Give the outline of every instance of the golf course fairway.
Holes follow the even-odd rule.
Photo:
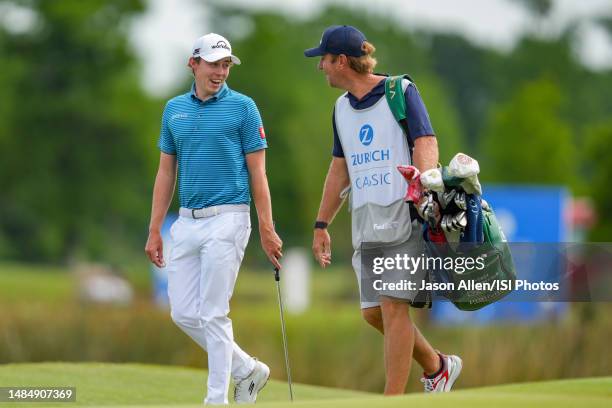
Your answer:
[[[76,387],[77,403],[34,403],[22,402],[18,404],[0,402],[0,407],[5,406],[62,406],[66,407],[85,406],[110,406],[114,407],[159,406],[199,407],[203,398],[206,371],[189,368],[131,364],[81,363],[31,363],[0,365],[0,387]],[[612,407],[612,377],[599,377],[529,383],[523,383],[479,388],[461,389],[459,377],[457,390],[447,394],[429,395],[415,393],[397,397],[383,397],[377,394],[298,384],[293,385],[295,400],[292,406],[319,408],[346,407],[429,407],[469,408],[484,407],[586,407]],[[260,395],[257,405],[261,407],[274,407],[289,406],[287,383],[270,380]]]

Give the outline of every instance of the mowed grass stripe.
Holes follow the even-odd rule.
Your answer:
[[[201,407],[205,387],[206,371],[180,367],[131,364],[81,363],[42,363],[38,364],[18,364],[0,365],[0,386],[77,386],[77,403],[71,406],[143,407],[162,406]],[[416,406],[459,408],[498,407],[585,407],[612,407],[612,377],[601,377],[517,384],[460,390],[447,394],[437,395],[410,394],[399,397],[385,398],[375,394],[298,384],[293,385],[296,402],[290,406],[314,408],[350,407],[363,408],[388,408]],[[259,408],[289,406],[286,382],[270,381],[258,401]],[[64,404],[45,404],[45,406],[67,406]],[[20,407],[41,405],[31,404],[19,404]]]
[[[203,370],[170,366],[163,366],[131,364],[81,363],[31,363],[0,365],[0,386],[73,386],[77,388],[77,404],[81,405],[164,404],[182,404],[202,401],[204,397],[207,372]],[[299,384],[295,384],[294,392],[301,400],[360,397],[376,394]],[[281,401],[288,398],[288,389],[286,383],[270,379],[259,401]]]

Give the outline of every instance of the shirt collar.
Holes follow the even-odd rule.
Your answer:
[[[386,78],[380,81],[374,88],[360,99],[358,100],[354,95],[349,92],[347,92],[346,96],[349,100],[352,106],[355,107],[360,105],[360,103],[365,101],[372,97],[378,97],[385,94],[385,84]],[[382,75],[388,78],[388,74],[375,73],[378,75]]]
[[[229,88],[226,83],[223,83],[221,89],[210,98],[203,102],[208,102],[210,101],[222,99],[224,97],[229,93]],[[195,81],[194,81],[191,86],[190,95],[192,99],[202,102],[198,97],[196,93],[196,86]]]

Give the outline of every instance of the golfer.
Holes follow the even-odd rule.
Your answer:
[[[239,403],[253,403],[269,377],[269,368],[246,353],[234,342],[232,324],[228,317],[230,300],[251,231],[249,207],[251,190],[257,211],[261,244],[270,261],[278,268],[283,243],[274,230],[270,195],[265,168],[266,138],[259,111],[252,99],[229,88],[226,83],[231,67],[241,62],[233,53],[229,41],[218,34],[210,33],[197,39],[188,62],[195,79],[190,91],[168,100],[163,113],[159,143],[160,161],[154,187],[149,235],[145,250],[151,261],[160,268],[165,266],[160,228],[171,202],[178,172],[179,217],[170,230],[172,248],[168,261],[168,291],[173,321],[200,346],[208,352],[208,388],[205,404],[228,404],[228,389],[231,376],[235,383],[234,400]]]
[[[358,29],[350,26],[332,26],[325,30],[319,45],[304,52],[306,57],[321,57],[318,67],[325,75],[329,85],[347,91],[336,100],[333,116],[333,156],[326,180],[314,231],[313,248],[314,256],[323,268],[331,263],[331,240],[327,228],[342,205],[341,193],[350,187],[351,194],[352,238],[354,250],[353,266],[361,286],[361,243],[373,243],[387,251],[418,257],[423,254],[423,244],[417,216],[403,200],[407,185],[395,168],[399,165],[413,163],[421,172],[436,167],[438,160],[437,142],[426,109],[414,84],[404,79],[401,87],[404,93],[409,134],[405,134],[393,115],[385,97],[385,76],[372,73],[377,61],[372,56],[375,48]],[[422,299],[423,292],[407,291],[365,300],[360,289],[362,315],[366,321],[384,335],[384,359],[386,375],[385,395],[404,394],[409,374],[412,357],[423,367],[425,392],[449,392],[461,370],[462,364],[460,357],[443,355],[433,349],[411,320],[408,306],[422,307],[429,302]],[[418,270],[412,275],[406,270],[404,279],[423,279],[426,271]],[[410,145],[414,145],[414,152],[410,152]]]

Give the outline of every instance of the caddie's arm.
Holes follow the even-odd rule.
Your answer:
[[[350,181],[346,161],[344,157],[333,157],[325,182],[322,199],[317,217],[317,221],[322,221],[330,225],[342,205],[343,201],[339,194],[350,185]],[[312,250],[315,258],[320,265],[324,268],[331,263],[331,240],[327,228],[315,228],[314,233]]]
[[[413,160],[414,165],[418,168],[421,173],[430,169],[436,168],[439,160],[439,154],[436,136],[423,136],[416,139],[414,143]],[[417,211],[422,218],[424,218],[422,211],[424,203],[427,201],[427,197],[424,193],[416,207]]]
[[[161,227],[173,197],[175,187],[177,170],[177,163],[176,156],[161,152],[159,166],[155,181],[153,193],[151,216],[148,239],[145,247],[145,251],[148,257],[157,267],[165,267],[165,261],[163,258],[163,243],[161,235]]]
[[[436,168],[439,160],[439,154],[436,136],[423,136],[417,138],[414,143],[413,158],[414,165],[418,168],[421,173],[430,169]]]
[[[246,155],[246,161],[250,177],[251,187],[253,199],[257,210],[261,245],[263,250],[272,264],[280,270],[281,266],[278,260],[282,257],[282,241],[275,231],[272,215],[271,197],[265,167],[265,149],[261,149]]]

